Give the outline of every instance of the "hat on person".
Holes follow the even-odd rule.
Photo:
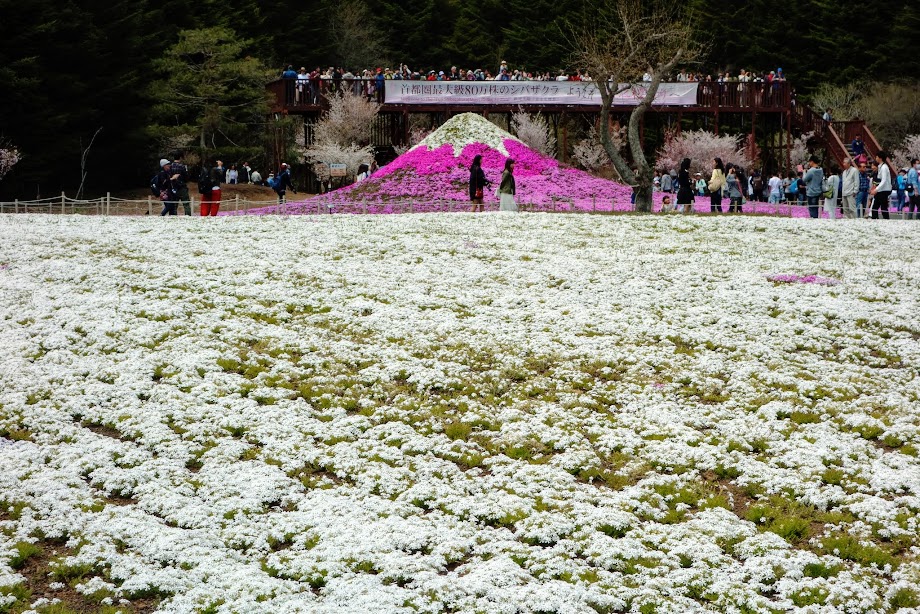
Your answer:
[[[446,74],[443,72],[445,71],[441,71],[437,74],[442,75]]]
[[[165,159],[160,159],[159,164],[161,168],[167,165],[170,165],[171,163],[169,160],[164,158]]]
[[[281,167],[288,167],[288,165],[289,164],[281,162]]]

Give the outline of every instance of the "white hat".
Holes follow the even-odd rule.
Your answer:
[[[171,162],[167,159],[163,158],[165,159],[160,159],[159,164],[161,168],[167,165],[171,164]]]
[[[282,161],[281,166],[282,167],[287,167],[288,165],[287,163],[283,163]]]

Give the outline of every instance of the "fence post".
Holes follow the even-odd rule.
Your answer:
[[[15,199],[14,203],[15,209],[14,207],[14,212],[18,214],[18,206],[19,202],[18,199]]]
[[[111,193],[107,191],[106,200],[106,216],[110,215],[111,203]]]
[[[152,215],[152,196],[148,194],[147,198],[148,208],[148,215]]]
[[[368,212],[367,203],[365,200],[362,204],[362,211],[364,215],[367,215]]]
[[[62,197],[61,208],[61,214],[64,214],[65,212],[65,203]]]
[[[592,197],[592,212],[596,212],[596,197]]]
[[[238,212],[239,208],[239,203],[240,201],[239,194],[236,194],[235,197],[235,206],[234,211],[237,212]]]

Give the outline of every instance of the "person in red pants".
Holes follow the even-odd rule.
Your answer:
[[[216,166],[209,168],[206,166],[202,168],[202,173],[199,182],[199,191],[201,195],[200,215],[203,217],[212,216],[217,216],[221,201],[221,185],[223,182],[223,166],[222,161],[216,160]]]

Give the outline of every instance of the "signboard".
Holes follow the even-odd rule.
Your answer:
[[[337,164],[333,163],[328,165],[330,170],[329,175],[331,177],[345,177],[347,174],[347,164]]]
[[[390,80],[385,83],[385,104],[450,105],[565,105],[599,106],[601,100],[596,85],[591,82],[561,81],[443,81],[439,82]],[[698,83],[661,83],[652,105],[659,106],[696,106]],[[647,93],[647,84],[621,85],[622,91],[614,97],[614,106],[637,106]]]

